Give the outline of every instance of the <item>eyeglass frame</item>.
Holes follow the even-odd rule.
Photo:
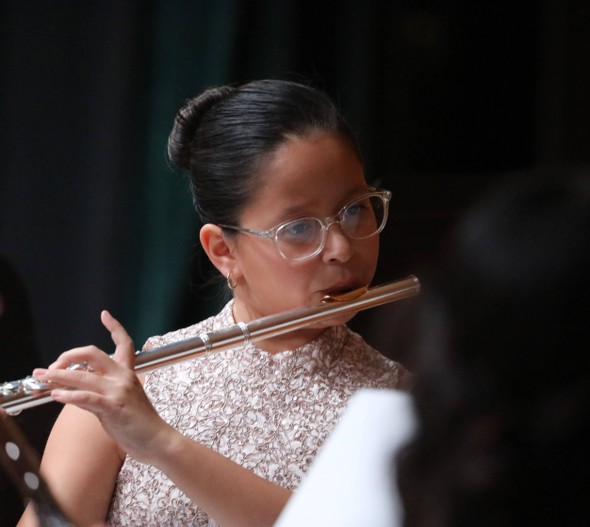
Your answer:
[[[343,228],[342,232],[350,239],[357,240],[367,239],[380,233],[385,228],[389,215],[389,204],[393,194],[390,190],[369,187],[367,192],[351,200],[346,204],[335,214],[324,218],[320,218],[312,216],[304,216],[300,218],[284,221],[267,230],[259,230],[242,227],[223,224],[217,224],[220,228],[269,239],[272,239],[275,246],[280,255],[285,259],[289,261],[301,262],[312,258],[324,251],[328,230],[334,223],[340,225],[342,215],[345,209],[355,202],[364,198],[369,198],[377,196],[381,198],[383,203],[383,217],[380,225],[376,231],[370,235],[359,238],[351,237]],[[298,258],[292,258],[288,257],[281,251],[277,237],[277,233],[281,227],[295,221],[305,220],[303,219],[313,219],[319,221],[322,227],[321,234],[321,241],[317,249],[308,255]]]

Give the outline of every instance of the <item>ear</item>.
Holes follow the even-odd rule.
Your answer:
[[[224,236],[221,227],[210,223],[204,225],[200,230],[200,242],[209,259],[224,277],[228,275],[229,272],[234,270],[235,264],[235,259],[233,255],[233,250],[234,244],[232,239]]]

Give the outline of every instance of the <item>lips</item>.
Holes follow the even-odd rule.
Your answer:
[[[357,282],[351,283],[353,282],[342,283],[336,284],[330,287],[323,290],[323,293],[333,295],[344,294],[349,292],[361,286]]]
[[[357,283],[351,284],[349,283],[345,285],[337,285],[324,290],[324,294],[323,301],[341,301],[356,298],[366,292],[368,286],[366,284],[360,285]]]

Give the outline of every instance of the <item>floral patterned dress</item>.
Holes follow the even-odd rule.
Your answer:
[[[297,487],[320,447],[339,420],[352,394],[361,387],[380,388],[399,388],[407,383],[407,372],[402,366],[384,357],[372,348],[358,335],[345,326],[335,326],[327,329],[316,339],[297,349],[271,354],[252,344],[206,355],[157,370],[147,376],[145,390],[157,410],[164,419],[183,434],[215,450],[264,478],[289,489]],[[108,519],[111,526],[216,526],[216,522],[179,490],[162,472],[151,466],[141,464],[128,456],[119,473]],[[195,325],[148,340],[147,347],[157,347],[226,327],[234,323],[231,300],[219,314]]]

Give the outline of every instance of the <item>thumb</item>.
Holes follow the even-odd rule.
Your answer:
[[[135,347],[132,339],[124,328],[106,309],[101,312],[101,321],[105,327],[111,334],[111,338],[116,347],[114,355],[114,360],[120,364],[133,370],[135,361]]]

